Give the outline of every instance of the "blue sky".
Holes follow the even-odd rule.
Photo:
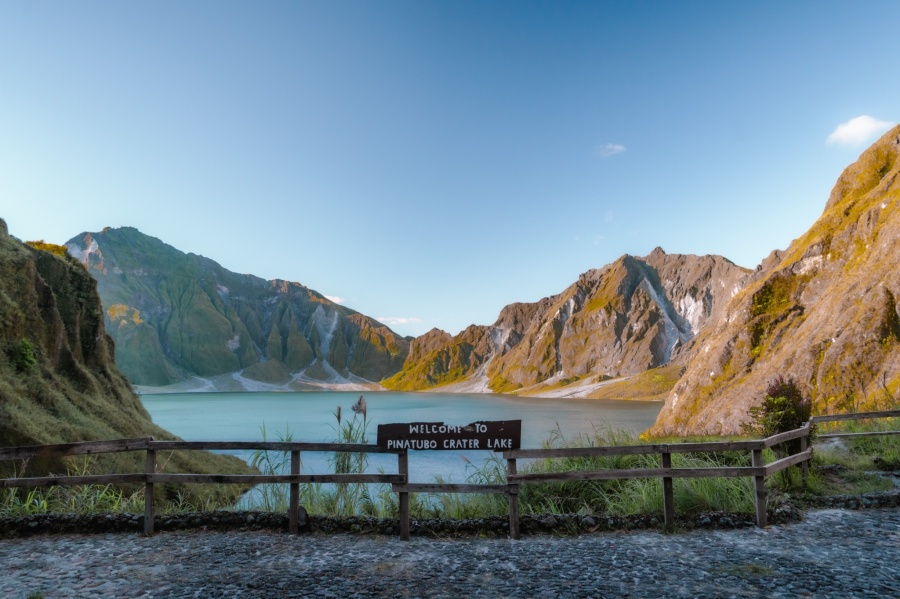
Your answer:
[[[491,324],[505,304],[557,294],[588,269],[601,267],[626,253],[643,257],[659,245],[670,253],[719,254],[751,269],[773,249],[784,248],[820,216],[836,178],[890,124],[900,120],[900,82],[895,69],[900,2],[481,2],[467,1],[211,2],[58,2],[6,0],[0,4],[0,212],[15,237],[61,243],[84,231],[131,225],[184,251],[202,254],[234,271],[300,282],[413,336],[437,326],[454,334],[470,324]]]

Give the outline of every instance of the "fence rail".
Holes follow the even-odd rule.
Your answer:
[[[286,483],[290,486],[288,514],[290,532],[299,533],[299,485],[311,483],[371,483],[392,484],[392,492],[398,493],[400,538],[406,540],[410,533],[409,493],[491,493],[508,495],[510,536],[515,539],[520,538],[518,497],[520,485],[556,482],[642,478],[662,478],[663,487],[664,519],[666,526],[673,526],[675,518],[673,484],[675,478],[727,477],[751,477],[754,481],[757,525],[764,528],[767,523],[765,478],[790,467],[799,466],[805,475],[813,454],[808,445],[811,429],[815,423],[831,421],[899,417],[900,410],[892,411],[814,417],[800,428],[759,440],[543,449],[520,449],[502,452],[507,464],[507,484],[465,484],[411,483],[408,479],[408,454],[406,449],[387,449],[373,445],[333,443],[205,441],[156,441],[152,437],[36,446],[0,448],[0,460],[22,460],[132,451],[146,451],[146,467],[143,473],[9,478],[0,479],[0,488],[24,488],[102,484],[145,484],[144,533],[154,533],[153,485],[177,483],[254,485],[264,483]],[[264,450],[291,453],[290,474],[223,474],[157,473],[156,452],[176,450]],[[300,452],[324,452],[387,453],[397,455],[397,474],[300,474]],[[660,467],[518,474],[517,459],[532,459],[622,456],[629,455],[658,455]],[[731,452],[750,452],[752,466],[697,468],[677,468],[672,466],[672,454]],[[763,451],[796,440],[800,451],[765,464]],[[886,431],[875,434],[900,434],[900,431]],[[837,435],[818,435],[823,438]]]
[[[848,421],[868,419],[893,418],[900,418],[900,410],[889,410],[885,411],[816,416],[811,418],[811,423],[816,424],[830,422]],[[900,430],[894,430],[892,431],[877,431],[845,433],[828,433],[816,435],[820,439],[849,438],[853,438],[896,435],[900,434]]]
[[[5,448],[0,448],[0,460],[28,460],[34,458],[52,458],[132,451],[146,451],[145,469],[143,473],[33,477],[0,479],[0,488],[25,488],[103,484],[145,484],[144,532],[149,535],[154,533],[155,509],[153,491],[155,484],[234,484],[251,485],[273,483],[287,483],[289,487],[288,519],[290,532],[298,534],[300,517],[299,484],[320,483],[376,483],[389,484],[406,482],[407,457],[406,450],[391,450],[368,444],[242,441],[158,441],[150,437],[141,438]],[[256,450],[279,451],[291,454],[291,472],[287,474],[219,474],[157,473],[156,452],[179,450]],[[398,474],[333,473],[317,474],[300,474],[300,452],[390,453],[398,455]],[[405,501],[408,506],[408,495]]]

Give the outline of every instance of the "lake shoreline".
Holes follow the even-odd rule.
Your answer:
[[[522,448],[539,448],[550,438],[560,436],[574,440],[583,435],[592,438],[616,430],[637,436],[652,425],[662,407],[661,403],[635,400],[589,400],[570,398],[550,398],[496,394],[423,392],[409,393],[379,391],[363,393],[367,401],[367,442],[374,443],[378,424],[417,422],[441,422],[450,425],[466,425],[479,421],[522,420]],[[142,403],[157,425],[188,441],[232,441],[273,440],[289,436],[296,441],[329,443],[338,438],[336,414],[338,406],[342,407],[344,424],[356,417],[361,424],[362,416],[350,411],[361,393],[357,391],[320,391],[316,392],[192,392],[177,394],[149,394],[141,396]],[[460,483],[472,474],[472,465],[480,466],[493,452],[487,450],[414,451],[409,464],[411,481],[431,483],[435,473]],[[314,468],[308,472],[329,472],[327,456],[308,452],[304,458],[304,468]],[[395,471],[397,460],[378,454],[370,457],[370,468],[384,467],[386,472]],[[248,459],[247,451],[238,457]]]
[[[237,372],[208,378],[197,377],[171,385],[159,386],[133,385],[133,389],[139,396],[193,393],[258,393],[262,392],[283,393],[313,393],[322,392],[345,393],[393,393],[397,391],[387,389],[376,383],[313,383],[307,380],[301,382],[296,380],[280,385],[256,381],[240,376]],[[622,377],[597,381],[590,379],[555,388],[542,388],[554,383],[552,379],[534,388],[539,389],[531,394],[526,388],[516,393],[502,393],[493,391],[488,388],[486,377],[477,377],[465,381],[422,390],[403,391],[403,393],[461,395],[480,394],[502,396],[512,398],[540,398],[553,399],[558,398],[592,400],[598,400],[588,396],[595,391],[610,384],[624,381],[632,377]],[[614,398],[623,401],[647,401],[663,404],[663,399],[623,398]]]

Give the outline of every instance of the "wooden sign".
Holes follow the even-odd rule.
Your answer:
[[[481,421],[462,426],[449,425],[441,422],[428,422],[384,424],[378,425],[377,445],[389,449],[440,450],[488,450],[501,451],[521,448],[521,419],[507,421]]]

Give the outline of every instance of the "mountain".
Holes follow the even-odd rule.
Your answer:
[[[818,221],[784,251],[774,251],[760,266],[726,308],[722,318],[695,340],[696,348],[685,373],[667,399],[651,434],[726,434],[739,432],[748,408],[761,402],[768,381],[778,374],[794,377],[803,393],[814,402],[814,412],[825,413],[883,407],[886,400],[900,388],[900,314],[896,305],[900,290],[900,127],[893,128],[841,174]]]
[[[96,283],[89,273],[60,246],[36,242],[26,245],[9,235],[6,223],[0,218],[0,357],[0,447],[150,436],[160,439],[176,439],[173,435],[155,425],[115,363],[114,344],[106,332]],[[247,465],[237,458],[192,451],[191,456],[175,455],[170,462],[174,468],[201,473],[247,473]],[[103,466],[119,471],[142,471],[145,457],[135,452],[96,457]],[[37,460],[24,464],[0,463],[4,476],[13,468],[26,468],[28,473],[65,472],[67,464]]]
[[[504,308],[493,326],[471,326],[454,337],[436,329],[414,340],[402,371],[381,383],[386,387],[402,391],[442,386],[446,389],[491,390],[497,392],[527,392],[589,379],[594,381],[637,374],[671,362],[709,322],[717,323],[727,302],[739,289],[750,272],[719,256],[668,255],[659,247],[643,259],[626,255],[606,267],[589,271],[563,292],[534,303],[515,303]]]
[[[273,388],[298,389],[322,385],[366,386],[398,371],[407,356],[410,342],[375,320],[333,302],[298,283],[233,273],[208,258],[180,251],[133,228],[125,227],[78,235],[66,244],[70,254],[82,262],[96,279],[103,304],[106,325],[116,343],[119,368],[137,385],[160,386],[199,379],[208,388],[222,391]]]

